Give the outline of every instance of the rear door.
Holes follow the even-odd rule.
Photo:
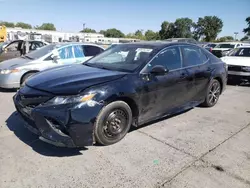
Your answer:
[[[195,86],[195,90],[189,90],[187,94],[190,101],[198,101],[204,99],[204,97],[206,93],[207,85],[208,85],[211,74],[211,69],[209,65],[209,59],[203,50],[199,47],[191,45],[184,45],[181,47],[183,59],[183,66],[191,77],[192,77],[192,82]]]

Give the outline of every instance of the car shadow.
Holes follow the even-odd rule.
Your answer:
[[[227,85],[234,86],[239,86],[246,87],[250,87],[250,82],[230,82],[228,81]]]
[[[17,89],[10,89],[0,88],[0,92],[9,93],[13,92],[17,92]]]
[[[23,142],[29,146],[36,152],[40,154],[45,156],[56,157],[67,157],[72,156],[81,155],[83,154],[79,151],[87,150],[87,148],[71,148],[57,147],[46,143],[40,140],[39,140],[38,136],[34,134],[27,129],[23,126],[24,123],[17,112],[13,112],[6,121],[6,124],[9,129],[10,130]]]
[[[144,128],[153,124],[163,121],[167,120],[171,118],[176,117],[183,114],[188,112],[189,111],[193,109],[194,108],[190,108],[181,112],[176,113],[171,115],[166,116],[152,121],[150,121],[137,127],[135,126],[131,126],[130,131],[128,132],[132,132],[138,130],[142,128]]]

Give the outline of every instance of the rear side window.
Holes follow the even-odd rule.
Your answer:
[[[208,59],[208,58],[205,54],[199,47],[191,46],[183,46],[181,47],[183,58],[183,67],[186,67],[198,65],[205,63]]]
[[[95,46],[88,45],[84,45],[83,48],[84,48],[84,52],[85,56],[95,56],[99,54],[104,51],[102,48]]]

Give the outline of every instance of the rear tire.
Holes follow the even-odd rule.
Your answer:
[[[27,73],[29,74],[24,75],[21,81],[20,87],[21,86],[22,88],[25,84],[28,78],[32,76],[32,75],[36,73]]]
[[[97,143],[104,145],[110,145],[116,143],[125,137],[131,126],[132,120],[132,113],[131,109],[128,104],[122,101],[116,101],[111,103],[104,107],[103,108],[99,114],[96,120],[94,128],[94,135],[96,139]]]
[[[220,94],[221,94],[221,85],[219,81],[215,79],[213,79],[210,83],[207,89],[205,101],[202,104],[202,106],[207,107],[212,107],[218,102]]]

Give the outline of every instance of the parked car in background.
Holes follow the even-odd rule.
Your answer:
[[[4,61],[0,65],[0,88],[19,88],[29,77],[38,72],[52,67],[68,64],[81,63],[105,50],[101,47],[93,44],[77,43],[60,43],[58,44],[53,44],[47,45],[35,51],[33,51],[21,57]]]
[[[181,42],[188,43],[192,44],[201,45],[199,42],[192,38],[170,38],[163,41],[174,42]]]
[[[219,58],[227,55],[231,50],[239,47],[243,45],[243,43],[237,42],[221,42],[223,43],[219,43],[212,49],[212,53]]]
[[[6,60],[18,57],[25,54],[30,51],[33,51],[46,45],[48,44],[46,43],[41,41],[29,40],[31,41],[18,40],[14,40],[16,41],[9,42],[7,45],[3,46],[2,47],[0,51],[0,62]]]
[[[188,109],[201,104],[207,107],[211,107],[215,105],[219,99],[220,95],[225,88],[227,76],[225,63],[203,48],[196,45],[185,43],[155,42],[139,42],[122,44],[113,47],[94,57],[82,64],[59,67],[46,70],[31,77],[25,84],[16,94],[13,99],[17,110],[26,122],[26,126],[33,132],[39,135],[39,138],[44,141],[59,146],[76,147],[89,146],[96,142],[105,145],[113,144],[121,140],[129,130],[131,125],[139,126],[156,119]],[[117,54],[123,54],[123,58],[119,56],[111,62],[109,56],[113,57]]]
[[[225,62],[228,66],[228,81],[232,83],[239,83],[242,81],[249,81],[250,83],[250,46],[240,46],[239,48],[235,49],[231,52],[229,56],[222,57],[221,60]]]
[[[208,43],[206,44],[202,47],[211,52],[212,52],[213,48],[218,44],[215,43]]]

